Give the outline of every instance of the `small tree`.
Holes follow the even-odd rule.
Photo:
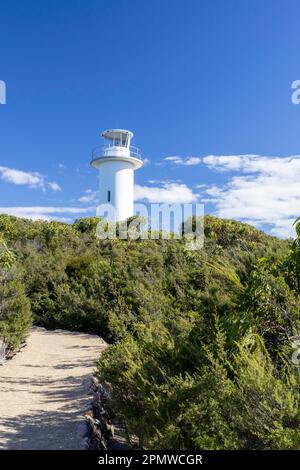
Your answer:
[[[29,299],[26,297],[24,287],[20,279],[14,253],[8,249],[4,241],[1,238],[0,243],[0,338],[8,352],[13,350],[18,347],[25,338],[27,331],[31,324],[31,312]]]

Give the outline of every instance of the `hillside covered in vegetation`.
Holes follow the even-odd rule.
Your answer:
[[[19,346],[32,323],[51,328],[57,327],[99,334],[111,344],[98,362],[98,376],[112,387],[114,411],[123,419],[129,430],[139,437],[141,448],[160,449],[296,449],[300,447],[300,371],[295,362],[295,343],[300,337],[300,242],[278,240],[246,224],[206,216],[205,221],[205,247],[198,251],[188,251],[183,240],[100,240],[95,236],[96,218],[78,220],[72,225],[55,222],[31,221],[0,215],[0,334],[10,352]]]

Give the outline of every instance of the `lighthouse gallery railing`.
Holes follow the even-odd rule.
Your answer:
[[[112,156],[113,146],[106,145],[108,146],[99,146],[94,148],[92,152],[92,160],[103,157]],[[128,156],[135,158],[139,160],[142,160],[142,156],[141,151],[138,147],[132,146],[130,146]],[[116,145],[116,150],[118,150],[122,149],[122,147],[117,147]],[[124,147],[123,147],[124,150],[126,148]],[[118,155],[117,153],[116,158]]]

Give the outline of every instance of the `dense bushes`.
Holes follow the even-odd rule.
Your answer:
[[[17,266],[14,254],[9,250],[3,240],[4,239],[0,239],[0,338],[4,343],[9,353],[19,346],[25,338],[32,319],[29,300],[25,294],[25,289],[19,271],[20,267]]]
[[[35,322],[48,328],[60,327],[100,334],[111,344],[98,363],[98,373],[101,379],[111,384],[114,392],[114,409],[124,420],[130,430],[138,435],[141,446],[148,448],[267,449],[297,448],[300,444],[298,433],[300,421],[298,369],[291,362],[292,351],[291,343],[299,333],[300,312],[299,289],[299,239],[293,243],[268,236],[248,225],[207,216],[205,220],[205,249],[198,251],[188,251],[183,240],[98,240],[94,233],[98,219],[80,219],[71,225],[54,222],[33,222],[0,215],[0,235],[6,238],[9,254],[26,275],[23,281],[10,271],[10,289],[19,289],[20,294],[11,297],[28,306],[20,282],[25,282],[26,295],[30,300]],[[25,308],[23,315],[28,321]]]
[[[206,229],[206,248],[204,252],[184,253],[180,244],[167,246],[168,260],[163,270],[165,294],[170,299],[166,314],[144,326],[144,322],[133,332],[129,330],[123,339],[107,350],[99,361],[98,375],[113,386],[115,406],[131,430],[139,436],[141,445],[147,448],[176,449],[298,449],[300,444],[299,370],[292,363],[292,340],[299,335],[300,307],[299,296],[295,289],[295,266],[287,269],[287,260],[294,260],[298,242],[293,243],[293,250],[289,252],[287,244],[275,240],[240,224],[208,218]],[[230,226],[235,232],[230,234]]]
[[[300,217],[295,222],[296,231],[297,233],[297,237],[293,244],[292,249],[285,265],[286,270],[286,274],[288,277],[290,285],[300,294]]]

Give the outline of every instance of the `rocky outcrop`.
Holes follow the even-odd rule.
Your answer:
[[[119,450],[138,449],[138,439],[129,433],[126,427],[117,417],[115,417],[109,409],[109,405],[111,401],[111,391],[106,387],[99,383],[97,378],[93,376],[92,384],[93,400],[91,409],[85,415],[89,431],[89,442],[88,446],[90,450]]]

